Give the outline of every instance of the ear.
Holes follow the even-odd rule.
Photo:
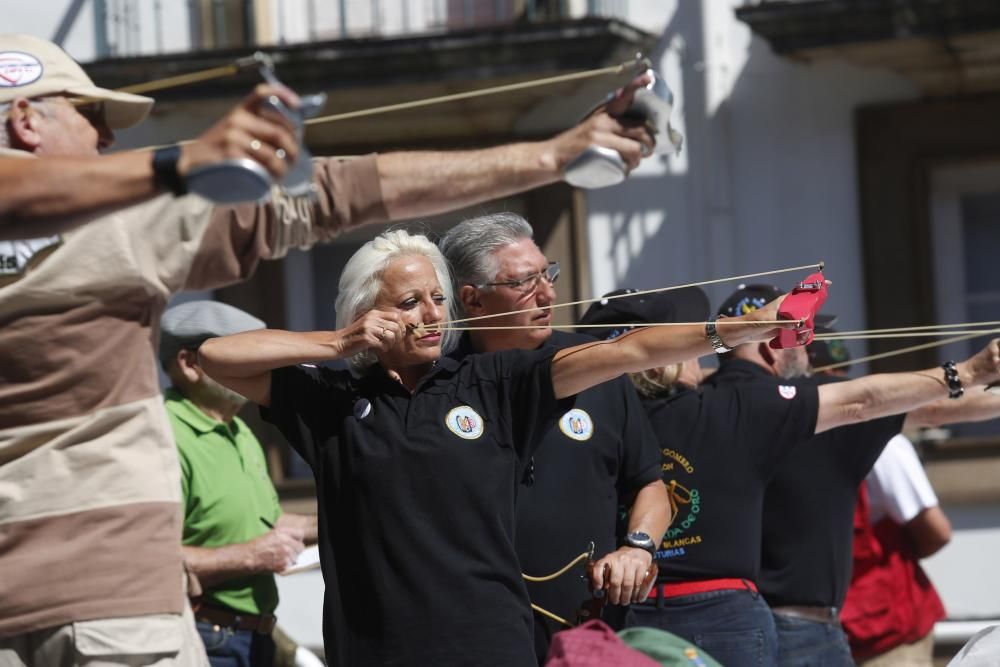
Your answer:
[[[201,368],[198,362],[198,354],[196,350],[182,349],[177,353],[177,367],[187,381],[193,384],[199,382],[204,376],[204,372]]]
[[[458,296],[464,310],[468,315],[473,316],[484,314],[484,309],[480,299],[480,290],[472,285],[462,285],[459,290]]]
[[[39,129],[40,114],[32,108],[27,98],[18,98],[13,101],[7,120],[7,130],[12,148],[33,152],[42,144],[42,138]]]
[[[776,357],[766,341],[758,344],[758,350],[760,355],[766,364],[773,369],[774,369],[776,362]]]

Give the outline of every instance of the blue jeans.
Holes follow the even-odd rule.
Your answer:
[[[769,608],[759,594],[749,590],[715,591],[647,602],[632,607],[638,625],[658,628],[673,633],[696,645],[725,667],[772,667],[776,664],[777,642],[773,618]]]
[[[263,635],[247,630],[236,630],[197,620],[196,627],[204,643],[211,667],[273,667],[275,651],[275,643],[270,635]]]
[[[774,613],[774,619],[778,640],[778,657],[777,664],[781,667],[855,667],[847,638],[839,624],[825,623]]]

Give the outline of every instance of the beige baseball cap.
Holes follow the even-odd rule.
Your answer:
[[[152,98],[97,87],[84,71],[65,51],[50,41],[29,35],[17,34],[0,34],[0,104],[11,102],[18,98],[34,98],[57,95],[104,103],[107,125],[113,129],[123,129],[139,123],[146,117],[154,102]]]

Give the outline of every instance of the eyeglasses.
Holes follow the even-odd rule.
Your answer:
[[[103,101],[76,105],[76,111],[86,119],[94,128],[99,128],[106,125],[105,105]]]
[[[510,280],[474,285],[478,288],[504,286],[524,294],[528,294],[532,293],[537,289],[540,280],[544,280],[550,285],[554,285],[558,279],[560,272],[560,265],[558,261],[548,262],[546,269],[519,280]]]

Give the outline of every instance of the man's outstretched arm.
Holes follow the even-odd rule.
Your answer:
[[[821,385],[818,389],[820,402],[817,420],[816,433],[841,426],[914,410],[923,406],[948,397],[949,389],[941,367],[914,372],[876,374],[848,381]],[[958,376],[964,387],[970,388],[991,383],[1000,378],[1000,339],[994,339],[980,352],[957,365]]]
[[[649,81],[647,75],[640,75],[624,88],[607,104],[570,129],[544,141],[516,143],[478,150],[460,151],[422,151],[379,154],[376,161],[383,201],[389,218],[395,220],[431,215],[514,194],[560,181],[566,166],[593,144],[619,152],[630,171],[655,147],[656,139],[645,125],[616,118],[631,105],[635,91]]]
[[[23,153],[24,157],[0,157],[0,240],[44,237],[65,231],[85,223],[105,211],[132,205],[151,198],[165,191],[154,175],[151,149],[125,152],[105,156],[81,157],[44,156],[33,160],[30,153]],[[250,158],[263,165],[274,178],[281,178],[299,151],[288,120],[262,110],[260,101],[277,94],[291,106],[298,102],[292,91],[262,85],[214,125],[192,142],[180,145],[180,154],[177,164],[178,175],[182,178],[193,168],[230,159]],[[278,149],[284,150],[290,161],[276,157]]]

